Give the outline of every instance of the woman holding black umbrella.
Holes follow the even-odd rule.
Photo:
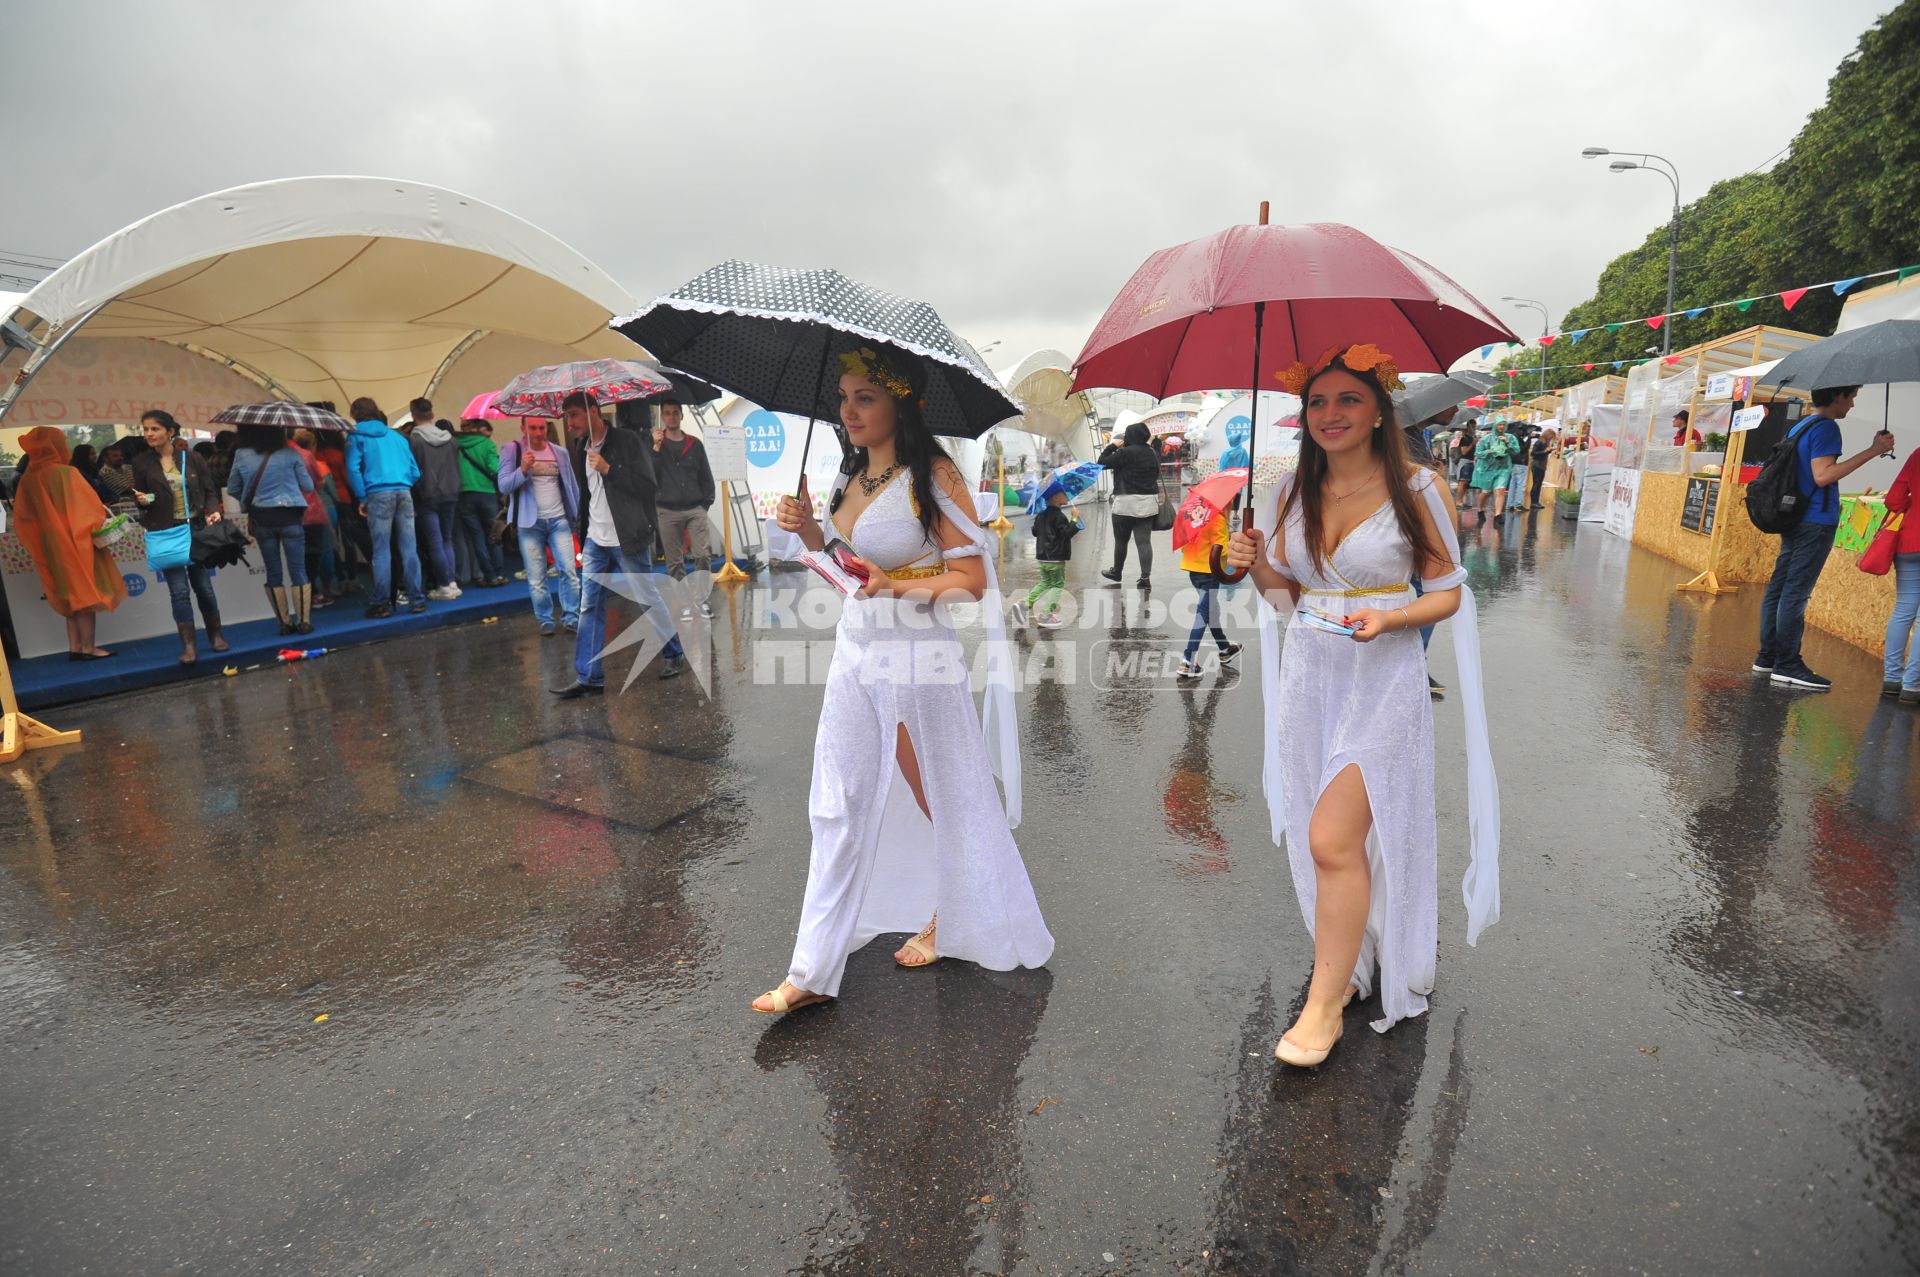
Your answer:
[[[1469,942],[1497,915],[1497,794],[1486,744],[1475,621],[1455,534],[1457,515],[1438,476],[1409,460],[1389,395],[1399,371],[1385,352],[1363,343],[1329,350],[1312,369],[1298,363],[1282,378],[1303,401],[1299,466],[1263,501],[1254,530],[1233,535],[1225,559],[1235,570],[1250,568],[1262,597],[1291,621],[1280,653],[1271,617],[1262,619],[1263,691],[1266,707],[1265,784],[1277,839],[1284,835],[1300,905],[1314,938],[1315,961],[1304,1010],[1275,1048],[1281,1062],[1309,1068],[1324,1061],[1341,1035],[1343,1006],[1379,990],[1378,1032],[1425,1010],[1434,979],[1437,942],[1437,835],[1432,714],[1418,629],[1461,613],[1454,635],[1467,709],[1473,857],[1466,884]]]
[[[867,345],[839,357],[841,418],[849,445],[843,471],[829,499],[827,527],[816,521],[805,485],[779,503],[778,525],[816,553],[843,542],[864,581],[840,622],[817,732],[810,809],[813,845],[799,934],[787,980],[752,1003],[756,1012],[780,1013],[836,997],[849,953],[879,934],[921,927],[893,956],[899,965],[915,969],[952,956],[995,970],[1043,966],[1054,948],[1005,813],[995,799],[994,771],[968,686],[967,669],[946,605],[981,598],[994,579],[967,485],[922,419],[927,370],[913,357]],[[913,676],[898,676],[903,649]]]

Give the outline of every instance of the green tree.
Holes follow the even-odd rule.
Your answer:
[[[1747,311],[1729,307],[1669,319],[1675,350],[1761,323],[1831,333],[1845,300],[1825,288],[1809,293],[1788,313],[1775,293],[1796,287],[1920,262],[1920,0],[1906,0],[1867,31],[1829,82],[1827,101],[1813,112],[1777,167],[1721,181],[1681,210],[1676,307],[1758,297]],[[1660,337],[1637,317],[1664,310],[1668,231],[1664,222],[1603,270],[1592,297],[1567,310],[1548,363],[1594,362],[1596,369],[1566,368],[1548,372],[1549,387],[1569,385],[1614,370],[1611,361],[1638,361]],[[1539,363],[1537,346],[1511,353],[1500,367],[1527,369]],[[1583,328],[1591,330],[1575,344],[1569,334]],[[1531,390],[1534,377],[1510,379]]]

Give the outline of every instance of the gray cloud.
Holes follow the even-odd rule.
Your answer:
[[[571,242],[642,298],[670,288],[725,256],[835,267],[932,303],[977,342],[1003,341],[996,362],[1043,343],[1074,353],[1104,306],[1148,252],[1251,217],[1264,197],[1279,221],[1341,220],[1428,259],[1489,302],[1508,292],[1539,297],[1558,312],[1589,295],[1600,266],[1665,220],[1665,183],[1579,159],[1583,145],[1652,146],[1678,163],[1690,198],[1778,152],[1824,95],[1825,81],[1883,5],[1877,0],[1807,4],[1617,0],[1596,8],[1555,5],[1000,3],[945,5],[354,3],[320,5],[81,3],[8,7],[10,98],[22,126],[9,131],[0,248],[67,255],[157,208],[238,182],[315,173],[373,173],[446,185],[500,205]],[[1522,333],[1538,326],[1531,314],[1499,308]]]

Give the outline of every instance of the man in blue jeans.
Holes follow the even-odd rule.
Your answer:
[[[1893,436],[1883,428],[1868,448],[1841,462],[1842,437],[1838,422],[1851,412],[1860,386],[1817,388],[1811,396],[1816,413],[1794,427],[1790,437],[1797,454],[1798,487],[1805,501],[1802,522],[1786,533],[1762,602],[1760,649],[1752,665],[1753,672],[1770,674],[1772,684],[1817,691],[1829,690],[1832,681],[1811,671],[1801,656],[1806,607],[1836,537],[1839,512],[1837,484],[1876,456],[1894,452]]]
[[[565,700],[603,693],[605,673],[601,658],[606,637],[607,576],[622,575],[639,597],[645,620],[662,642],[665,660],[659,678],[671,678],[681,673],[683,652],[651,568],[656,480],[650,444],[634,431],[609,428],[598,409],[577,393],[564,400],[573,469],[582,499],[583,586],[574,682],[553,694]]]
[[[525,567],[532,606],[542,637],[555,634],[555,615],[547,575],[547,553],[551,550],[560,596],[559,623],[570,633],[577,631],[580,599],[573,526],[580,516],[578,484],[566,453],[549,441],[549,423],[541,418],[523,421],[523,438],[501,448],[496,479],[499,492],[506,497]]]
[[[407,438],[389,425],[375,402],[364,397],[355,400],[351,406],[355,424],[347,439],[346,456],[349,486],[369,524],[372,546],[373,600],[366,613],[371,619],[392,616],[392,564],[391,545],[397,535],[404,584],[412,613],[427,611],[415,538],[415,514],[411,490],[420,473]]]

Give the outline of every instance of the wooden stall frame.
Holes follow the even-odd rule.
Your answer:
[[[1711,596],[1738,591],[1739,585],[1721,582],[1718,572],[1722,544],[1728,520],[1727,498],[1743,463],[1747,431],[1731,431],[1714,502],[1714,530],[1709,540],[1707,568],[1693,578],[1676,586],[1677,591],[1705,593]],[[1759,364],[1768,333],[1789,333],[1796,337],[1807,337],[1818,340],[1811,335],[1763,325],[1753,328],[1749,365]],[[1705,362],[1703,349],[1696,374],[1696,385],[1689,409],[1689,422],[1697,417],[1698,404],[1705,385]],[[1690,437],[1683,454],[1682,476],[1686,478],[1686,459],[1695,451]],[[1777,389],[1769,397],[1769,402],[1778,395]]]
[[[0,764],[15,762],[28,751],[80,743],[83,734],[78,730],[62,730],[56,729],[20,711],[4,650],[0,648]]]

